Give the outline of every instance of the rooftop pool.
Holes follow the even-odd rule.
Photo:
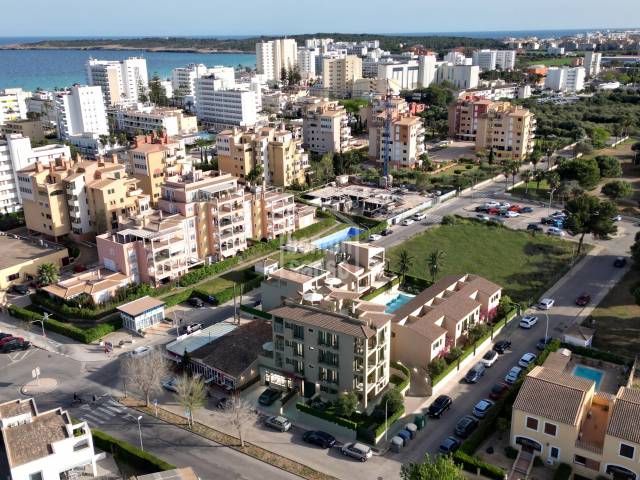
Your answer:
[[[365,230],[354,227],[348,227],[325,237],[323,237],[312,242],[313,245],[320,249],[331,250],[337,245],[342,242],[358,236],[361,233]]]
[[[595,390],[600,390],[600,386],[603,378],[605,374],[605,372],[601,370],[595,369],[581,365],[577,365],[573,371],[573,375],[586,379],[591,380],[595,382]]]
[[[415,297],[415,296],[402,293],[400,293],[389,300],[386,305],[385,313],[392,313],[394,312],[410,301]]]

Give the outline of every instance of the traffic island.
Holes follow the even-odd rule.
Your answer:
[[[38,378],[40,379],[35,379],[25,384],[20,390],[23,395],[31,397],[49,393],[56,389],[57,385],[57,380],[50,378]]]

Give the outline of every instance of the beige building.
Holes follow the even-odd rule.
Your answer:
[[[449,136],[459,140],[468,141],[475,141],[478,128],[478,122],[480,118],[487,114],[488,111],[500,103],[509,103],[507,102],[497,102],[488,99],[475,97],[460,99],[449,106],[448,116]]]
[[[306,149],[312,152],[321,154],[330,153],[340,153],[348,149],[351,136],[351,130],[348,124],[348,117],[345,108],[336,101],[321,101],[321,102],[310,104],[306,107],[303,119],[303,133],[304,145]]]
[[[132,136],[138,133],[144,134],[148,134],[162,128],[163,132],[169,137],[194,134],[198,131],[197,120],[195,116],[186,115],[181,109],[170,107],[147,107],[139,104],[135,107],[120,106],[116,108],[112,108],[107,111],[109,120],[113,122],[116,130],[124,132]]]
[[[17,120],[7,120],[4,124],[0,124],[0,132],[2,135],[13,134],[18,134],[24,137],[29,137],[32,143],[37,143],[43,141],[45,138],[45,133],[42,121],[41,119],[19,119]]]
[[[43,287],[42,290],[46,292],[51,296],[65,301],[74,299],[82,295],[88,295],[96,305],[104,302],[112,298],[117,292],[120,289],[127,286],[132,281],[132,277],[103,268],[98,268],[75,274],[70,279],[61,280],[53,284]]]
[[[342,58],[323,58],[323,70],[322,75],[324,95],[333,98],[347,98],[352,90],[352,83],[362,77],[362,59],[354,55],[349,55]]]
[[[536,125],[535,115],[526,108],[514,106],[507,102],[499,102],[493,107],[488,109],[486,113],[478,117],[475,150],[488,152],[492,150],[498,160],[513,160],[524,161],[533,150]]]
[[[267,240],[287,235],[293,233],[296,229],[296,210],[293,194],[285,193],[279,191],[275,189],[269,189],[259,187],[253,188],[250,194],[252,223],[251,224],[251,230],[247,232],[249,237],[254,239]]]

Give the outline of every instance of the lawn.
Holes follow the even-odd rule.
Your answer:
[[[224,290],[234,285],[240,285],[253,278],[252,271],[253,273],[253,266],[245,269],[229,271],[218,277],[212,279],[202,284],[198,285],[198,289],[212,295],[215,295]]]
[[[593,312],[591,316],[595,321],[596,333],[593,344],[594,348],[614,353],[629,359],[633,359],[636,353],[640,351],[640,323],[638,319],[640,315],[640,306],[636,304],[635,300],[631,292],[632,287],[640,282],[640,273],[636,270],[630,270],[622,279],[607,295]],[[588,320],[586,325],[590,326]]]
[[[511,189],[510,191],[513,195],[528,199],[537,200],[548,204],[549,200],[549,189],[548,184],[545,179],[541,181],[538,189],[538,184],[536,181],[530,180],[527,185],[523,184]]]
[[[573,61],[573,57],[562,57],[560,58],[549,58],[529,59],[524,62],[525,66],[535,65],[558,66],[571,65],[572,61]]]
[[[428,279],[427,255],[434,250],[442,250],[445,256],[441,268],[440,278],[445,275],[470,273],[480,275],[504,287],[505,294],[517,301],[533,302],[553,283],[561,277],[570,265],[576,246],[572,243],[540,234],[534,235],[524,231],[511,230],[505,227],[493,226],[470,220],[457,219],[457,224],[438,226],[414,237],[389,252],[391,270],[397,271],[397,261],[399,252],[405,248],[413,259],[408,274]]]
[[[294,268],[306,264],[311,263],[324,257],[324,250],[315,250],[306,253],[292,252],[281,250],[268,257],[271,259],[278,260],[280,267]]]

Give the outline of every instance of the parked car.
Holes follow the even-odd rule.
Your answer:
[[[501,207],[507,209],[511,207],[511,204],[508,202],[500,202],[499,205]]]
[[[619,268],[623,268],[626,264],[626,258],[624,257],[617,257],[614,262],[614,267]]]
[[[380,240],[382,237],[382,235],[378,234],[371,234],[368,239],[371,242]]]
[[[555,300],[551,298],[544,298],[540,300],[541,301],[537,304],[537,308],[541,310],[547,310],[553,307]]]
[[[373,454],[370,447],[361,443],[356,442],[354,443],[348,443],[344,445],[341,449],[342,454],[359,460],[362,462],[364,462],[371,458]]]
[[[436,398],[432,404],[428,407],[427,412],[427,416],[434,418],[440,418],[446,410],[450,409],[453,402],[452,398],[446,395],[441,395]]]
[[[411,225],[416,222],[413,219],[409,218],[406,219],[402,221],[402,223],[403,226],[407,226]]]
[[[528,329],[532,328],[533,326],[537,324],[538,318],[539,317],[535,316],[534,316],[529,315],[525,316],[520,320],[519,325],[521,328]]]
[[[8,335],[0,339],[0,346],[1,346],[11,341],[15,340],[19,338],[23,340],[25,340],[20,337],[15,337],[11,335]]]
[[[537,357],[538,356],[532,353],[524,353],[518,362],[518,365],[523,368],[528,368],[536,359]]]
[[[482,358],[481,361],[486,367],[490,367],[498,360],[499,356],[498,352],[494,350],[488,350]]]
[[[560,228],[556,226],[552,226],[547,229],[547,234],[553,236],[557,236],[561,237],[565,236],[565,232]]]
[[[16,338],[5,343],[0,347],[0,352],[7,353],[18,350],[26,350],[30,348],[31,342],[24,340],[20,338]]]
[[[528,223],[527,230],[529,230],[538,232],[544,230],[543,227],[538,224],[534,223],[530,223],[529,225]]]
[[[416,221],[420,221],[425,219],[426,218],[426,214],[422,213],[416,213],[411,217]]]
[[[525,206],[520,209],[520,213],[532,213],[533,211],[533,209],[534,208]]]
[[[499,207],[500,205],[500,203],[496,201],[487,201],[486,203],[485,201],[485,206],[489,207],[487,208]]]
[[[13,335],[12,334],[4,333],[0,333],[0,340],[8,337],[13,337]]]
[[[290,421],[286,417],[280,416],[270,416],[265,419],[264,424],[269,427],[284,432],[288,431],[292,425]]]
[[[162,387],[170,391],[177,392],[177,388],[178,380],[175,378],[170,378],[161,382]]]
[[[205,300],[208,303],[212,305],[217,305],[219,302],[216,296],[212,295],[206,295]]]
[[[584,307],[585,306],[591,301],[591,297],[590,294],[586,293],[582,293],[575,301],[576,305]]]
[[[142,346],[136,348],[129,353],[129,356],[134,358],[138,358],[146,355],[151,352],[151,347],[147,346]]]
[[[477,427],[479,423],[477,419],[470,415],[466,415],[459,420],[456,425],[454,430],[455,434],[462,438],[467,438]]]
[[[485,222],[490,220],[490,217],[484,214],[477,214],[476,217],[479,220]]]
[[[203,325],[199,323],[192,323],[194,324],[190,324],[185,327],[185,332],[190,333],[200,330],[203,328]]]
[[[474,406],[473,411],[474,416],[481,419],[485,417],[488,411],[495,405],[494,401],[487,399],[483,399]]]
[[[258,401],[261,405],[267,406],[271,405],[282,396],[282,391],[270,388],[268,388],[259,396]]]
[[[504,354],[511,346],[511,341],[507,340],[500,340],[494,345],[493,350],[500,354]]]
[[[458,439],[452,436],[449,436],[443,441],[439,447],[439,453],[446,455],[450,454],[456,451],[460,447],[461,443]]]
[[[11,286],[11,290],[12,292],[20,295],[24,295],[28,294],[29,290],[29,289],[28,285],[27,285],[16,284]]]
[[[488,211],[489,207],[485,205],[480,205],[482,206],[476,206],[475,208],[475,212],[481,213],[485,213]]]
[[[381,233],[382,236],[387,236],[392,234],[394,232],[389,228],[385,228]]]
[[[520,215],[518,212],[510,210],[507,210],[507,211],[503,213],[503,216],[507,218],[512,218],[519,217]]]
[[[520,212],[522,208],[520,205],[515,204],[508,207],[509,212],[510,211],[517,212]]]
[[[500,210],[500,209],[496,207],[492,207],[491,209],[490,207],[487,213],[488,213],[492,215],[499,215],[501,211]]]
[[[612,216],[612,221],[614,222],[618,222],[622,220],[622,219],[621,215],[617,215],[613,217]]]
[[[188,301],[189,305],[190,305],[195,308],[202,308],[204,305],[204,303],[200,298],[196,297],[190,297]]]
[[[553,340],[553,337],[546,336],[548,337],[543,337],[537,342],[536,347],[537,349],[541,351],[545,349],[548,344]]]
[[[498,383],[493,386],[489,395],[490,399],[495,400],[499,400],[505,393],[508,389],[509,387],[510,386],[504,383]]]
[[[469,370],[465,377],[465,381],[468,383],[477,383],[484,374],[486,367],[483,362],[478,362]]]
[[[335,437],[326,432],[320,431],[306,431],[303,435],[303,440],[308,443],[316,445],[322,448],[331,448],[335,445],[336,441]]]
[[[505,377],[505,383],[511,385],[516,382],[516,381],[522,373],[522,368],[519,367],[514,365]]]

